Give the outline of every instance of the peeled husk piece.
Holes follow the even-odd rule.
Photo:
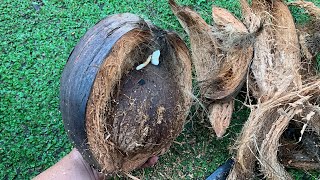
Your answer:
[[[214,38],[218,39],[218,43],[214,46],[220,50],[221,50],[217,57],[221,57],[220,63],[220,68],[218,74],[214,79],[213,84],[217,86],[215,88],[211,88],[215,96],[212,96],[216,99],[222,99],[239,92],[244,83],[246,79],[248,67],[252,60],[253,54],[253,47],[252,45],[256,37],[261,31],[254,31],[251,35],[248,31],[244,24],[235,17],[228,11],[225,9],[213,6],[212,10],[212,15],[214,23],[212,27]],[[222,93],[220,89],[223,89]]]
[[[220,74],[215,79],[216,82],[220,81],[223,83],[223,87],[231,87],[230,89],[237,90],[234,92],[239,92],[245,80],[246,73],[245,68],[241,69],[238,64],[234,63],[240,60],[247,60],[244,65],[248,66],[251,61],[253,52],[252,48],[251,43],[254,38],[255,33],[249,35],[247,30],[245,26],[228,11],[225,9],[213,6],[212,11],[212,15],[214,22],[214,26],[211,28],[218,28],[214,31],[214,35],[218,39],[222,39],[226,40],[217,46],[226,51],[217,56],[223,56],[225,53],[226,55],[224,62],[221,66],[220,70]],[[230,124],[232,116],[234,105],[234,101],[232,100],[217,103],[213,103],[208,107],[209,113],[209,120],[212,125],[215,132],[218,138],[221,138],[225,133]],[[231,76],[227,74],[231,72],[235,75]],[[212,91],[217,91],[216,89],[212,89]],[[230,38],[233,36],[235,38]]]
[[[304,123],[292,122],[288,125],[293,127],[291,127],[286,130],[288,132],[298,134],[295,136],[302,136],[302,138],[299,142],[296,137],[287,138],[289,137],[284,136],[280,139],[284,145],[279,147],[279,158],[282,164],[287,167],[296,168],[306,170],[320,170],[320,152],[319,145],[320,141],[319,126],[320,122],[319,113],[319,108],[316,106],[311,106],[309,112],[318,112],[315,117],[312,118],[313,121],[307,122],[303,122],[303,119],[296,117],[297,120]],[[316,7],[313,3],[304,1],[297,1],[293,3],[289,3],[289,5],[297,6],[305,9],[307,13],[311,16],[311,21],[305,25],[297,27],[299,36],[299,40],[302,60],[301,76],[302,74],[303,79],[307,79],[317,74],[318,74],[317,67],[317,63],[316,56],[320,51],[320,18],[320,8]],[[307,129],[303,135],[303,137],[300,133],[301,130],[306,127]],[[319,104],[319,100],[316,102],[311,102],[314,104]]]
[[[218,137],[222,137],[229,125],[232,115],[234,102],[232,98],[238,93],[245,81],[247,70],[252,58],[253,49],[250,43],[252,35],[248,33],[246,27],[237,19],[233,15],[223,8],[213,7],[213,14],[214,26],[208,25],[196,12],[189,8],[180,6],[173,0],[168,0],[173,12],[178,19],[180,23],[189,36],[190,40],[193,62],[196,72],[196,77],[199,84],[202,101],[208,108],[209,115],[209,119]]]
[[[310,96],[290,104],[288,108],[284,111],[280,112],[280,116],[273,124],[271,129],[262,143],[260,153],[260,157],[262,172],[263,170],[268,178],[275,179],[289,179],[291,178],[284,168],[284,166],[293,167],[308,170],[320,170],[320,150],[319,146],[320,138],[319,134],[316,129],[320,126],[316,125],[320,122],[320,106],[308,103],[315,100],[318,96]],[[297,142],[287,142],[283,141],[281,142],[284,130],[289,126],[290,119],[292,123],[301,123],[303,128],[299,128],[300,132],[299,133]],[[286,147],[287,150],[289,146],[291,148],[290,152],[283,152]],[[284,165],[280,164],[278,160],[279,158]],[[281,148],[280,142],[285,143]],[[278,157],[274,155],[278,153]]]
[[[268,1],[252,1],[252,11],[255,15],[251,16],[259,16],[263,24],[263,29],[260,35],[256,39],[254,46],[254,57],[251,68],[257,87],[259,92],[255,92],[255,94],[259,94],[258,98],[262,101],[264,101],[276,94],[281,94],[286,92],[286,90],[296,86],[301,86],[301,77],[299,73],[300,65],[300,56],[298,38],[292,16],[286,5],[281,1],[277,0],[272,3]]]
[[[280,140],[283,145],[279,147],[279,158],[282,164],[287,167],[296,168],[306,170],[320,170],[320,151],[319,147],[320,139],[320,133],[319,129],[320,123],[319,110],[319,106],[311,106],[307,112],[317,112],[309,122],[305,122],[300,117],[295,117],[298,121],[289,123],[290,128],[287,129],[285,134],[295,134],[295,137],[282,136]],[[316,7],[313,3],[304,1],[298,1],[291,3],[289,5],[297,6],[305,9],[307,13],[311,16],[311,21],[305,25],[297,27],[299,36],[300,47],[302,59],[302,65],[301,72],[303,79],[307,79],[317,74],[317,63],[316,56],[320,51],[320,33],[319,35],[320,27],[320,8]],[[307,129],[302,136],[299,132],[305,128]],[[312,102],[312,104],[319,104],[319,100],[316,100],[316,102]],[[305,113],[303,116],[307,116]]]
[[[229,12],[223,8],[213,7],[213,18],[214,22],[213,26],[208,25],[197,13],[188,7],[183,7],[178,5],[172,0],[169,1],[171,8],[182,26],[188,34],[190,39],[192,53],[192,57],[196,72],[202,96],[210,101],[225,99],[235,94],[239,89],[243,83],[247,70],[248,65],[251,61],[253,50],[251,46],[247,44],[246,38],[250,37],[245,26]]]
[[[229,102],[215,103],[212,104],[208,107],[209,111],[209,120],[218,138],[223,137],[223,136],[225,133],[230,124],[230,119],[231,121],[234,105],[234,101],[227,101]]]
[[[286,109],[278,109],[278,117],[274,118],[276,119],[273,123],[270,129],[270,130],[264,139],[261,145],[259,157],[261,169],[265,176],[271,179],[291,179],[289,173],[285,170],[283,165],[279,163],[277,155],[276,155],[278,151],[278,147],[280,146],[279,141],[280,137],[287,127],[290,121],[297,112],[299,110],[292,108],[288,108]]]
[[[303,8],[304,9],[313,17],[317,19],[320,19],[320,8],[317,7],[314,3],[300,0],[296,1],[287,3],[289,4],[287,5],[291,5]]]
[[[200,84],[200,91],[203,97],[211,100],[212,98],[210,97],[211,91],[208,86],[206,82],[210,79],[210,77],[218,74],[221,62],[219,60],[215,60],[218,54],[220,49],[216,48],[217,40],[213,37],[212,27],[207,24],[196,12],[187,7],[183,7],[178,5],[172,0],[169,1],[172,10],[178,19],[180,23],[189,36],[191,45],[192,56],[193,62],[196,72],[196,76],[197,80]]]
[[[291,99],[282,102],[281,107],[270,105],[277,102],[281,98],[286,97],[289,92],[299,91],[302,86],[301,76],[299,73],[300,69],[300,54],[297,34],[291,13],[286,5],[280,0],[271,1],[257,0],[253,0],[251,9],[246,1],[241,1],[246,25],[250,31],[257,27],[257,23],[251,22],[257,19],[263,24],[263,30],[254,43],[254,58],[251,67],[253,76],[249,81],[251,89],[258,100],[258,104],[253,106],[249,118],[242,131],[236,143],[235,150],[237,150],[236,161],[235,165],[227,179],[242,179],[253,178],[257,159],[265,176],[271,179],[280,179],[285,177],[289,177],[283,166],[278,163],[277,156],[278,141],[282,133],[286,128],[287,124],[290,120],[291,114],[284,116],[277,111],[280,109],[284,109],[286,113],[290,112],[294,114],[295,110],[288,109],[287,105]],[[279,133],[272,133],[276,131]]]
[[[320,142],[320,108],[318,102],[316,106],[314,101],[312,104],[306,104],[304,110],[294,117],[295,121],[292,121],[289,125],[289,127],[284,134],[280,139],[282,146],[279,146],[279,159],[282,164],[287,167],[296,168],[306,170],[320,170],[320,150],[319,146]]]
[[[233,169],[227,179],[249,179],[254,177],[255,163],[257,159],[264,173],[269,179],[280,179],[283,177],[290,178],[278,161],[276,152],[278,151],[280,136],[288,125],[289,121],[294,119],[293,117],[299,113],[309,109],[305,106],[309,102],[317,99],[320,94],[320,78],[316,78],[304,84],[301,89],[295,89],[288,92],[284,95],[273,97],[269,100],[252,107],[252,111],[234,148],[237,152],[236,163]],[[314,122],[318,122],[319,118],[314,118]],[[318,105],[313,105],[317,107]]]
[[[317,73],[317,62],[316,57],[317,55],[320,51],[320,8],[316,7],[312,2],[301,1],[297,1],[295,2],[289,3],[289,5],[297,6],[305,9],[307,13],[311,16],[311,21],[309,22],[305,25],[299,26],[297,27],[299,36],[299,40],[301,52],[302,60],[302,72],[301,72],[304,78],[307,78]]]
[[[162,30],[157,27],[133,14],[120,14],[107,17],[88,31],[76,47],[70,57],[62,79],[62,84],[71,91],[75,90],[67,84],[72,78],[78,78],[80,86],[85,87],[90,86],[89,91],[82,93],[88,95],[87,101],[85,97],[75,96],[63,99],[74,102],[85,103],[84,118],[81,120],[85,121],[84,127],[75,130],[70,128],[75,121],[79,121],[70,116],[70,120],[65,121],[70,137],[89,163],[106,174],[125,173],[133,170],[139,167],[151,157],[165,153],[182,129],[191,104],[191,63],[188,49],[185,44],[175,33]],[[161,51],[159,66],[149,64],[141,70],[136,70],[137,66],[145,61],[156,49]],[[85,132],[85,138],[80,141],[74,141],[77,131]],[[92,61],[83,71],[74,68],[75,64],[85,64]],[[76,72],[81,73],[76,77],[72,76],[70,72]],[[68,111],[69,106],[62,103],[64,109]],[[64,119],[68,119],[67,113],[63,113]],[[88,84],[82,83],[88,81],[93,82]],[[92,74],[96,74],[92,80]]]

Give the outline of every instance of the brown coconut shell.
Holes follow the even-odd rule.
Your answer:
[[[190,40],[193,62],[196,72],[196,77],[199,84],[203,104],[208,105],[209,119],[218,137],[222,137],[230,123],[233,110],[233,102],[232,98],[239,92],[245,80],[247,70],[252,58],[253,50],[252,46],[246,42],[244,38],[248,37],[248,32],[245,26],[229,12],[223,8],[213,7],[213,15],[214,25],[212,26],[208,25],[197,13],[188,7],[179,6],[174,0],[169,0],[169,3],[173,12],[189,36]],[[224,102],[216,102],[221,100]]]
[[[70,138],[88,162],[106,174],[123,173],[136,169],[153,156],[163,154],[182,130],[191,102],[189,95],[191,91],[191,67],[188,49],[183,41],[173,32],[164,31],[135,15],[131,14],[120,14],[107,17],[89,30],[80,41],[73,51],[64,70],[61,82],[61,106],[63,119]],[[159,66],[149,64],[141,70],[136,70],[137,66],[145,61],[156,49],[161,51]]]

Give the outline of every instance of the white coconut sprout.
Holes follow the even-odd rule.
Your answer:
[[[160,50],[157,50],[153,52],[152,55],[149,56],[145,62],[141,64],[136,67],[136,70],[140,70],[148,65],[150,62],[150,60],[152,64],[155,65],[159,65]]]

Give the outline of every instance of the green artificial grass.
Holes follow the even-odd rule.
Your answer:
[[[72,147],[65,132],[59,109],[59,86],[61,74],[70,52],[87,30],[100,20],[110,14],[128,12],[137,14],[144,18],[148,19],[161,28],[175,30],[188,42],[186,34],[171,11],[166,0],[143,0],[137,1],[127,0],[119,1],[113,0],[105,1],[97,0],[93,1],[75,0],[36,0],[32,1],[22,0],[17,1],[3,0],[0,4],[0,60],[1,64],[0,75],[0,179],[30,179],[51,166],[64,156],[71,151]],[[136,177],[148,179],[202,179],[208,176],[222,163],[229,158],[228,148],[235,139],[248,115],[249,111],[238,101],[233,118],[232,125],[223,139],[219,140],[215,138],[207,120],[198,118],[193,110],[183,132],[172,146],[167,154],[161,157],[159,162],[155,167],[133,172]],[[202,0],[182,0],[178,3],[192,6],[202,15],[207,22],[211,22],[211,7],[213,3],[228,9],[240,18],[241,14],[239,7],[239,2],[231,0],[212,1]],[[319,173],[308,173],[292,171],[298,180],[305,177],[320,178]],[[294,16],[298,21],[308,20],[299,18],[303,10],[293,8]],[[319,0],[312,0],[319,5]]]

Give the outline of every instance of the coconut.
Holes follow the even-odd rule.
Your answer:
[[[191,80],[191,70],[190,57],[186,45],[174,32],[164,31],[135,15],[126,13],[109,16],[101,21],[89,30],[76,46],[72,52],[64,69],[61,80],[60,97],[60,103],[62,115],[66,129],[70,138],[89,164],[106,174],[125,173],[133,170],[139,167],[151,157],[165,153],[172,142],[182,130],[190,106]]]
[[[252,35],[248,33],[247,28],[236,18],[229,12],[223,8],[213,7],[213,16],[214,24],[210,26],[194,11],[188,7],[179,6],[174,0],[170,0],[169,3],[173,12],[188,35],[190,39],[192,58],[196,73],[196,78],[200,87],[201,101],[207,108],[209,113],[208,117],[218,138],[222,137],[230,123],[233,110],[234,98],[240,90],[245,80],[247,73],[248,67],[251,61],[253,53],[253,49],[250,42]]]

